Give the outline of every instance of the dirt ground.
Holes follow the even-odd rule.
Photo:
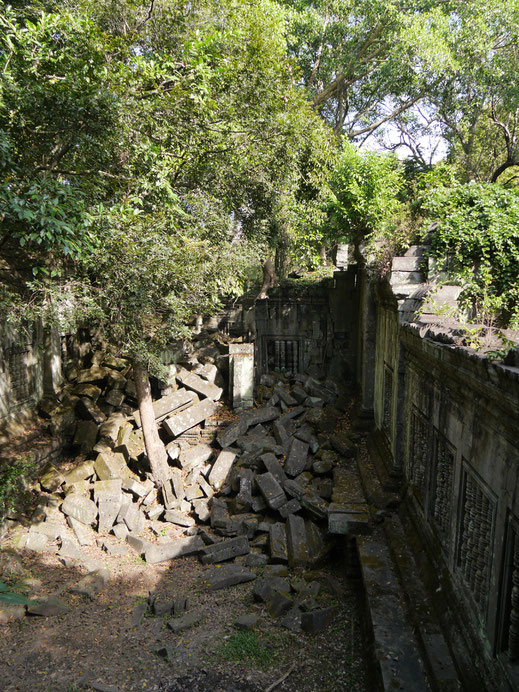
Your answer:
[[[289,675],[274,689],[289,691],[364,691],[366,672],[365,647],[361,630],[361,595],[358,583],[345,577],[344,557],[338,553],[325,564],[311,571],[291,570],[290,575],[320,581],[322,588],[317,600],[323,605],[337,605],[337,613],[333,622],[319,634],[294,633],[280,626],[268,614],[263,605],[252,601],[252,582],[209,593],[204,583],[204,573],[212,567],[203,565],[194,557],[179,558],[168,563],[148,565],[133,552],[123,557],[109,557],[96,546],[88,549],[89,556],[105,563],[112,575],[106,588],[92,600],[67,591],[87,572],[82,568],[64,567],[54,553],[10,552],[9,540],[3,540],[2,551],[3,564],[11,553],[20,558],[23,572],[15,578],[18,583],[29,579],[32,595],[59,594],[69,608],[65,614],[51,617],[30,616],[0,627],[0,689],[5,692],[22,691],[70,692],[81,689],[97,689],[108,692],[136,690],[175,692],[179,690],[266,690],[290,670]],[[132,615],[137,605],[146,600],[150,591],[167,598],[189,595],[190,610],[200,615],[199,625],[175,635],[167,626],[165,618],[146,615],[140,625],[132,626]],[[233,624],[238,616],[253,613],[260,617],[252,633],[240,633]]]

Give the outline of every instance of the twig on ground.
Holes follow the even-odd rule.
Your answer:
[[[294,662],[290,667],[287,672],[265,690],[265,692],[271,692],[285,680],[292,672],[295,668],[296,667],[296,663]]]

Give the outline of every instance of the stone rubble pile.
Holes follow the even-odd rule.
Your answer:
[[[338,396],[336,385],[305,375],[263,375],[255,393],[260,406],[243,412],[228,426],[214,415],[222,411],[223,375],[221,345],[213,346],[210,353],[191,355],[174,373],[153,406],[169,456],[170,479],[160,492],[155,488],[147,468],[139,414],[135,407],[135,392],[126,360],[99,358],[92,366],[75,374],[58,403],[44,402],[43,409],[57,431],[75,423],[74,443],[84,452],[77,465],[66,473],[49,464],[40,480],[44,492],[23,547],[39,551],[51,548],[49,543],[59,539],[62,562],[81,560],[81,552],[56,519],[64,515],[80,546],[91,545],[95,539],[110,555],[123,555],[129,546],[151,564],[196,554],[204,565],[218,565],[205,573],[209,591],[257,579],[251,568],[265,567],[263,576],[254,584],[254,598],[264,603],[270,615],[283,618],[282,624],[295,630],[315,631],[326,624],[334,612],[319,607],[315,599],[319,584],[288,580],[288,567],[309,567],[325,557],[333,545],[333,535],[363,533],[369,529],[368,511],[357,476],[352,470],[353,444],[334,432],[342,412],[335,406]],[[175,618],[175,629],[182,626]]]

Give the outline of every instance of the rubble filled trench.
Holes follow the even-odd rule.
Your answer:
[[[69,368],[67,384],[56,398],[44,400],[39,408],[51,433],[74,436],[70,454],[44,465],[31,489],[33,503],[10,512],[0,554],[0,589],[28,599],[28,603],[0,603],[0,676],[2,690],[161,690],[216,690],[252,692],[259,690],[369,690],[367,649],[363,632],[362,595],[353,542],[345,536],[354,527],[361,534],[369,518],[354,459],[361,435],[350,430],[351,398],[330,381],[321,381],[307,374],[263,374],[255,391],[255,407],[236,414],[223,401],[227,372],[227,340],[213,333],[188,348],[156,393],[154,412],[169,455],[170,481],[157,493],[147,465],[129,362],[95,353],[87,367]]]

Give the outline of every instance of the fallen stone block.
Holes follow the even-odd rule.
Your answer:
[[[98,532],[101,534],[105,534],[110,532],[119,515],[121,507],[121,502],[108,499],[109,500],[100,500],[98,504]]]
[[[92,600],[104,589],[109,579],[109,572],[105,569],[99,569],[89,574],[78,582],[78,583],[69,590],[73,593],[76,593],[87,596]]]
[[[296,605],[288,610],[282,619],[279,624],[283,627],[288,629],[294,632],[300,632],[302,629],[301,623],[302,619],[302,612],[300,608]]]
[[[47,596],[39,597],[37,601],[31,602],[27,607],[27,612],[29,615],[33,615],[45,617],[49,617],[62,615],[68,612],[69,608],[63,600],[56,596],[51,595]]]
[[[242,415],[247,423],[247,426],[250,427],[262,423],[270,422],[278,418],[280,414],[278,409],[272,405],[267,407],[259,408],[248,411]]]
[[[48,520],[41,522],[33,523],[29,529],[29,533],[35,533],[42,534],[48,537],[49,539],[54,540],[61,534],[62,530],[61,525],[53,521]]]
[[[98,435],[98,425],[93,421],[87,421],[81,420],[77,422],[75,434],[73,440],[73,444],[79,446],[81,450],[85,455],[91,452],[96,442]]]
[[[287,519],[286,526],[288,557],[289,566],[293,567],[306,565],[309,561],[309,552],[306,533],[305,522],[303,518],[292,514]]]
[[[64,482],[69,485],[91,478],[94,474],[94,466],[92,461],[85,461],[76,466],[76,467],[64,475]]]
[[[285,425],[291,420],[299,416],[305,412],[304,406],[296,406],[296,407],[283,414],[279,419],[280,424]]]
[[[82,419],[94,421],[98,425],[104,422],[108,416],[99,408],[95,402],[88,398],[83,398],[78,400],[76,407],[76,412]]]
[[[208,444],[200,444],[195,447],[188,449],[181,449],[179,456],[180,466],[186,471],[188,471],[203,464],[211,458],[213,454],[213,450]]]
[[[280,463],[274,454],[270,453],[266,453],[260,457],[267,471],[273,475],[280,484],[283,484],[287,477]]]
[[[183,555],[188,555],[197,553],[205,548],[205,544],[199,535],[190,537],[178,539],[161,545],[149,544],[144,551],[146,562],[151,564],[155,564],[163,561],[170,560]]]
[[[269,507],[274,510],[278,509],[287,502],[287,498],[285,492],[272,473],[267,472],[256,476],[256,482],[260,491]]]
[[[285,450],[288,450],[290,443],[291,438],[283,424],[279,420],[275,420],[272,427],[273,433],[277,443],[280,446]]]
[[[371,533],[369,510],[368,506],[364,503],[358,503],[346,505],[342,505],[334,503],[330,503],[328,507],[328,530],[330,534],[351,535],[365,535]]]
[[[142,555],[152,548],[159,547],[147,540],[128,532],[126,536],[126,540],[132,549],[140,555]]]
[[[176,634],[184,630],[192,627],[199,623],[201,618],[200,614],[196,613],[190,613],[178,618],[174,618],[168,621],[167,626]]]
[[[113,443],[116,443],[121,427],[125,423],[125,418],[123,414],[119,412],[117,412],[110,415],[99,427],[99,437],[103,439],[109,440]]]
[[[336,614],[336,607],[329,607],[327,608],[319,609],[308,612],[302,614],[301,619],[301,627],[304,632],[314,634],[326,628],[333,620]]]
[[[261,553],[251,552],[247,557],[244,564],[248,567],[261,567],[267,565],[268,558],[265,554]]]
[[[40,479],[40,486],[45,490],[52,493],[56,491],[64,481],[64,475],[49,462],[43,469]]]
[[[61,538],[61,547],[57,554],[61,557],[67,557],[75,560],[79,560],[83,558],[83,556],[81,552],[78,548],[73,541],[67,538]]]
[[[38,533],[29,533],[26,538],[25,545],[25,549],[30,550],[36,552],[43,552],[49,541],[48,536]]]
[[[222,450],[215,461],[209,474],[208,481],[215,490],[219,490],[224,484],[232,467],[236,457],[235,453],[229,450]]]
[[[193,526],[195,523],[194,519],[186,516],[180,512],[175,510],[171,510],[167,509],[164,514],[164,520],[171,523],[181,526],[188,527]]]
[[[125,478],[131,475],[129,468],[127,467],[125,458],[123,454],[117,452],[105,451],[106,452],[99,453],[94,464],[94,468],[97,475],[100,480],[107,480],[121,478]]]
[[[183,388],[179,389],[153,402],[153,409],[155,414],[155,418],[158,423],[174,411],[182,410],[186,407],[192,405],[197,399],[194,393]],[[137,410],[132,413],[139,429],[141,426],[140,412]]]
[[[271,525],[269,533],[269,543],[270,557],[272,562],[281,563],[288,563],[287,542],[285,524],[278,522]]]
[[[258,621],[258,616],[251,614],[246,614],[241,616],[233,623],[235,627],[239,630],[244,631],[251,631],[257,625]]]
[[[94,502],[82,495],[70,494],[64,500],[61,507],[63,513],[86,525],[92,525],[96,520],[98,511]]]
[[[241,555],[247,555],[250,551],[250,547],[248,539],[244,536],[240,536],[230,540],[220,542],[210,546],[205,547],[201,552],[201,560],[203,564],[213,564],[229,560]]]
[[[301,510],[302,507],[298,500],[293,498],[287,502],[279,508],[279,512],[281,516],[285,519],[287,519],[289,515],[294,514]]]
[[[217,437],[217,441],[222,448],[226,448],[235,443],[237,439],[246,433],[248,425],[243,413],[235,422],[223,430]]]
[[[306,466],[309,446],[308,443],[302,441],[296,438],[293,438],[288,457],[285,463],[284,470],[285,474],[291,477],[297,476],[304,471]]]
[[[138,527],[140,511],[138,507],[135,503],[131,502],[122,505],[119,512],[117,516],[117,520],[119,523],[124,522],[127,526],[130,531],[134,531]]]
[[[111,480],[98,481],[94,482],[94,501],[98,502],[102,501],[122,502],[122,495],[121,491],[122,487],[122,479],[109,479]]]
[[[274,393],[278,395],[279,399],[284,402],[287,407],[291,407],[296,406],[298,402],[291,394],[281,387],[274,387]]]
[[[268,593],[265,601],[265,605],[268,612],[272,617],[280,617],[293,607],[293,601],[288,594],[272,589]]]
[[[67,518],[67,522],[73,531],[77,539],[80,546],[86,546],[91,545],[93,541],[94,535],[90,527],[76,520],[74,517],[68,516]]]
[[[211,502],[211,526],[213,529],[222,528],[226,525],[230,518],[226,503],[218,498],[213,498]]]
[[[120,540],[126,540],[129,533],[127,526],[123,522],[112,527],[112,531],[115,536]]]
[[[219,400],[223,393],[223,389],[191,372],[182,372],[177,375],[177,380],[187,388],[202,396],[215,401]]]
[[[204,581],[208,586],[208,591],[214,591],[231,586],[255,580],[256,574],[241,566],[232,564],[220,566],[210,571],[204,575]]]
[[[200,500],[193,503],[195,512],[200,521],[204,522],[204,523],[210,520],[211,514],[210,510],[208,506],[208,500]]]
[[[216,405],[211,399],[205,399],[195,404],[184,411],[173,415],[163,421],[163,426],[171,436],[176,437],[213,415],[216,411]]]

